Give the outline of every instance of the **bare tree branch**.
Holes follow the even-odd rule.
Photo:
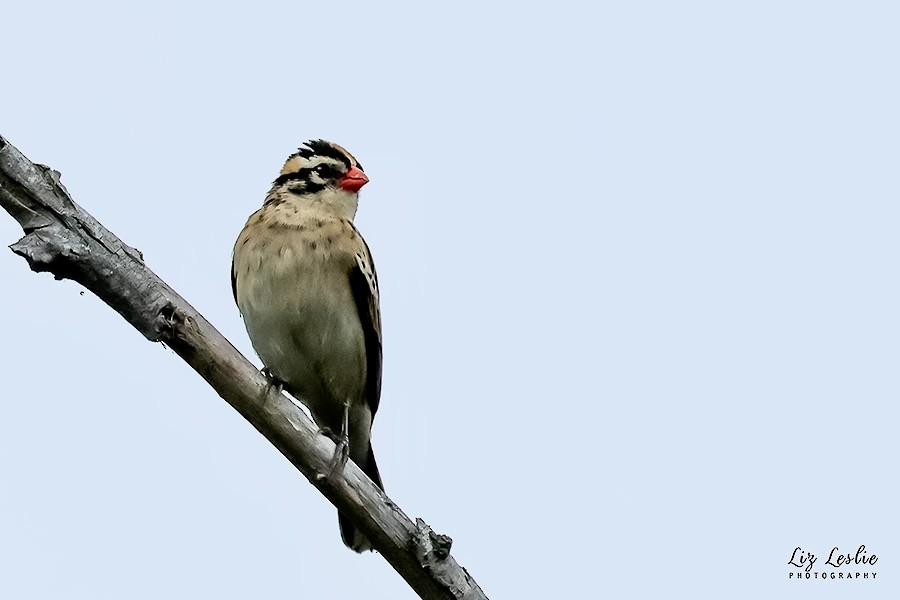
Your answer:
[[[420,596],[427,599],[481,599],[486,597],[475,581],[449,554],[451,539],[436,534],[419,518],[415,524],[350,461],[343,476],[322,480],[316,475],[327,471],[335,446],[329,438],[317,434],[317,427],[287,396],[270,393],[266,396],[266,379],[197,311],[144,264],[141,253],[122,242],[73,201],[53,169],[34,164],[0,136],[0,203],[21,225],[26,235],[10,247],[36,271],[50,271],[57,279],[68,278],[81,284],[109,305],[151,341],[167,344],[214,388],[216,392],[265,436],[330,502],[354,521],[375,547]]]

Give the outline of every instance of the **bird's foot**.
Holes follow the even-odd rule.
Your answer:
[[[264,404],[273,390],[275,390],[276,395],[281,395],[284,386],[284,382],[275,377],[268,368],[263,368],[261,372],[266,379],[267,382],[262,395],[262,403]]]
[[[318,431],[318,433],[329,437],[336,445],[334,454],[330,462],[328,471],[324,474],[317,474],[317,480],[332,480],[338,473],[342,471],[349,458],[349,437],[345,434],[341,435],[337,434],[327,427],[321,427]]]
[[[334,477],[343,470],[349,458],[349,440],[347,436],[344,436],[337,444],[332,458],[328,475],[329,479]]]

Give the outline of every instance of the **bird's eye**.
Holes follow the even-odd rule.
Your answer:
[[[313,170],[317,175],[326,180],[333,178],[338,177],[340,174],[335,167],[329,164],[325,163],[316,166]]]

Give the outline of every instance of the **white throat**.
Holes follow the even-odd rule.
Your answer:
[[[318,205],[325,211],[338,217],[352,221],[355,217],[358,207],[358,194],[339,189],[327,188],[311,196],[312,203]]]

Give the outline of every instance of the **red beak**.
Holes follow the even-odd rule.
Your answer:
[[[358,192],[369,180],[362,170],[355,166],[352,166],[345,176],[344,176],[338,181],[338,185],[341,189],[352,192]]]

